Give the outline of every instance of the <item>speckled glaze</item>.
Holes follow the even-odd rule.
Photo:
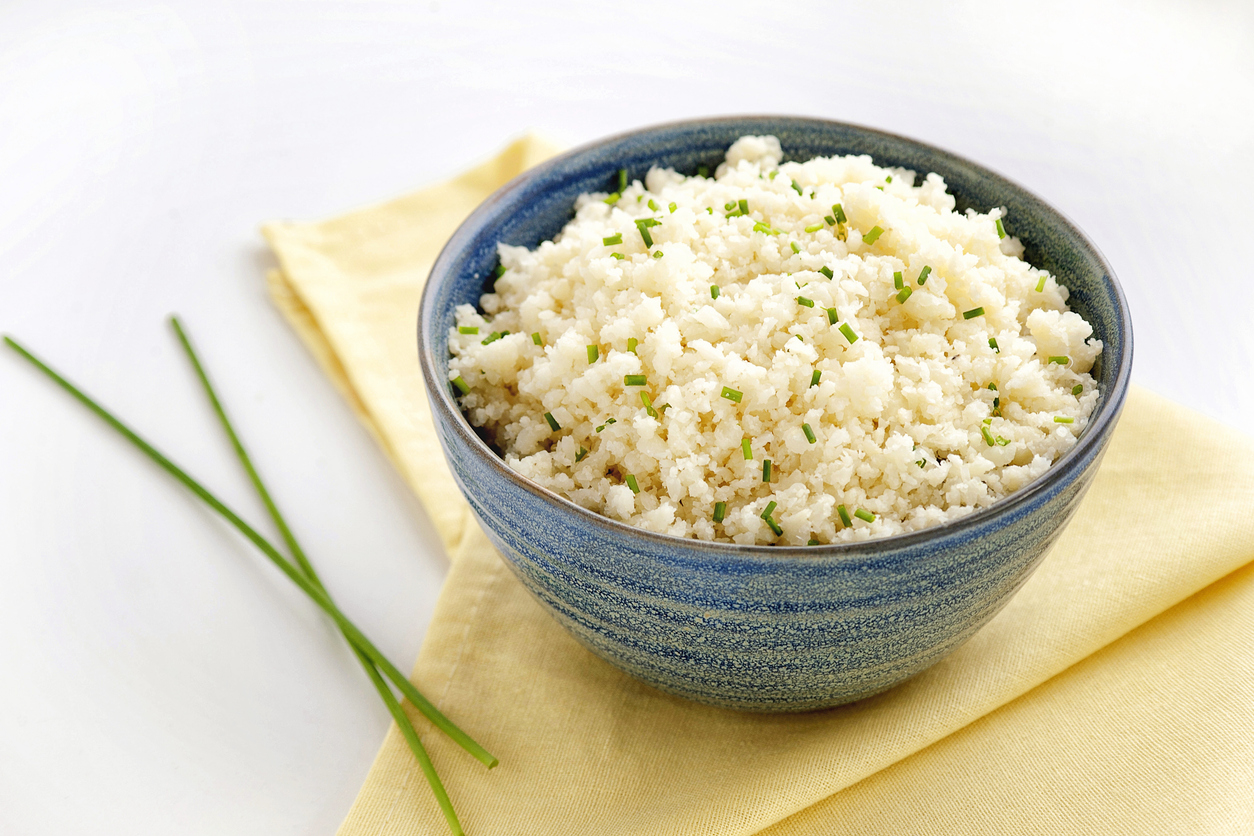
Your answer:
[[[1029,192],[981,166],[923,143],[848,124],[815,119],[764,116],[696,120],[649,128],[609,138],[571,151],[511,181],[476,210],[451,238],[432,269],[420,306],[419,354],[442,444],[452,471],[490,538],[521,582],[578,640],[611,664],[665,691],[705,703],[749,711],[801,711],[836,705],[879,693],[929,666],[961,644],[1000,610],[1036,567],[1072,515],[1095,473],[1125,399],[1133,352],[1126,300],[1109,266],[1093,244],[1067,219]],[[1040,479],[988,509],[940,527],[858,544],[801,548],[715,544],[650,533],[598,516],[518,476],[481,440],[461,414],[447,384],[447,337],[456,304],[477,303],[496,264],[497,242],[532,247],[557,233],[573,215],[574,198],[585,191],[612,190],[619,167],[640,179],[654,164],[694,174],[700,164],[715,168],[732,142],[747,133],[778,136],[788,159],[802,161],[817,155],[870,154],[877,164],[942,174],[960,208],[1008,207],[1007,227],[1024,241],[1027,260],[1054,273],[1072,291],[1069,304],[1087,318],[1106,347],[1094,371],[1102,396],[1082,439]]]

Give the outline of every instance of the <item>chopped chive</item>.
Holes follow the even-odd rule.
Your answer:
[[[707,178],[709,174],[709,170],[708,166],[702,165],[698,167],[697,172],[697,176]]]
[[[995,383],[991,382],[990,382],[987,387],[989,390],[994,391],[998,391],[998,389]]]
[[[1046,283],[1047,277],[1046,275],[1042,275],[1039,280],[1035,288],[1036,292],[1043,292]]]
[[[841,324],[839,328],[840,331],[845,337],[850,344],[854,343],[860,338],[852,329],[847,322]]]
[[[827,315],[829,320],[829,324],[834,325],[838,322],[838,313],[836,307],[826,308]]]
[[[610,425],[616,423],[616,419],[611,417],[611,418],[607,419],[606,424],[606,425]]]
[[[743,438],[741,447],[744,460],[750,460],[753,458],[750,441],[748,438]]]
[[[844,504],[841,504],[836,507],[843,526],[848,527],[852,525],[852,520],[846,507]]]
[[[736,201],[728,201],[724,206],[724,211],[731,211],[736,209]]]
[[[743,395],[744,394],[740,391],[729,388],[731,387],[724,386],[721,393],[721,397],[737,403],[741,402]]]
[[[495,268],[494,275],[495,278],[500,278],[506,271],[506,267],[503,265],[499,265]]]
[[[739,210],[742,215],[748,215],[750,210],[746,199],[740,199],[737,204]]]
[[[587,350],[588,364],[592,364],[596,362],[599,356],[599,348],[595,345],[588,345]]]
[[[886,178],[886,182],[888,183],[892,183],[893,179],[892,175],[887,175]]]
[[[807,543],[808,546],[816,546],[821,545],[820,541],[814,538],[810,538]]]
[[[803,423],[802,428],[805,435],[809,443],[812,444],[816,443],[817,439],[813,430],[808,423]]]
[[[462,334],[478,334],[480,329],[476,326],[459,326],[458,331]]]
[[[543,414],[546,421],[554,432],[560,431],[561,427],[550,411]]]
[[[900,271],[894,271],[893,275],[894,281],[894,285],[895,289],[899,290],[903,289],[903,273]]]
[[[833,215],[838,223],[847,223],[847,218],[840,203],[837,203],[832,206]]]
[[[916,283],[921,286],[925,284],[927,278],[931,271],[931,267],[925,265],[920,272]]]
[[[1011,442],[1010,440],[998,435],[996,438],[996,442],[998,446],[1008,446]]]
[[[657,211],[659,207],[654,200],[650,198],[647,203],[647,204],[651,211]]]
[[[992,420],[991,416],[987,418],[983,419],[982,424],[986,427],[990,425],[991,425]]]
[[[904,303],[909,299],[913,292],[912,288],[904,287],[896,296],[897,301],[900,303]]]
[[[619,252],[611,252],[611,257],[618,260],[624,260],[625,256]]]
[[[582,446],[580,446],[575,458],[575,463],[581,462],[584,457],[588,454],[588,450]]]
[[[543,342],[541,336],[539,332],[531,333],[531,339],[534,344],[538,346],[542,346]]]
[[[993,349],[996,353],[1000,353],[1000,351],[996,338],[990,338],[988,342],[990,348]]]
[[[720,523],[724,520],[726,513],[727,503],[722,501],[715,503],[713,515],[713,521],[716,523]]]
[[[876,224],[872,229],[863,235],[862,238],[864,244],[871,245],[882,235],[884,230]]]
[[[921,459],[920,459],[915,462],[917,466],[922,470],[925,466],[925,460]]]
[[[629,337],[627,343],[627,349],[629,352],[636,353],[636,349],[638,345],[638,340],[633,337]]]
[[[790,182],[791,187],[800,195],[805,196],[800,186],[799,186],[795,180]]]
[[[706,210],[708,214],[713,215],[713,208],[711,207],[706,207]]]
[[[1075,421],[1072,417],[1056,416],[1053,419],[1054,422],[1060,424],[1071,424]]]
[[[483,345],[488,345],[496,341],[506,334],[508,332],[493,332],[480,342]]]
[[[659,250],[654,252],[652,257],[655,259],[659,259],[663,257],[663,251]]]
[[[640,203],[644,198],[644,193],[643,193],[639,195],[638,195],[636,199],[637,203]]]
[[[824,225],[823,223],[816,224],[804,227],[804,231],[807,233],[813,233],[823,229]]]
[[[647,392],[641,391],[640,394],[640,398],[646,410],[646,413],[651,417],[657,418],[658,414]]]
[[[964,320],[969,320],[984,315],[986,310],[981,306],[963,312],[963,316]]]
[[[1063,355],[1065,356],[1049,356],[1047,364],[1067,365],[1070,361],[1070,357]]]
[[[460,374],[451,381],[452,385],[463,395],[468,394],[470,390],[469,385]]]
[[[625,191],[628,184],[628,171],[624,168],[620,168],[617,173],[618,181],[618,188],[619,192]]]
[[[824,216],[824,221],[827,225],[831,226],[835,226],[836,222],[834,218],[830,215]]]
[[[674,213],[677,209],[677,203],[671,201],[668,205],[668,209],[670,213]]]
[[[762,481],[768,483],[771,481],[772,463],[770,459],[764,459],[762,474]]]
[[[620,244],[622,243],[622,233],[620,232],[611,236],[603,238],[603,245],[610,246]]]
[[[770,518],[773,512],[777,506],[777,502],[771,500],[760,515],[763,520]]]
[[[795,254],[800,254],[800,249],[796,242],[789,241],[790,247]]]
[[[621,194],[617,192],[611,194],[605,198],[603,202],[611,206],[617,203],[621,199]]]
[[[995,222],[995,226],[999,239],[1006,239],[1006,234],[1002,220],[999,217]]]
[[[801,334],[796,334],[794,337],[800,341],[804,342],[804,338]]]
[[[1083,384],[1076,384],[1072,389],[1073,396],[1079,396],[1083,391]]]
[[[607,424],[603,424],[601,425],[596,427],[595,430],[596,433],[600,433],[605,429],[606,425]]]
[[[988,447],[994,446],[995,442],[987,426],[981,426],[981,433]]]
[[[995,397],[992,404],[994,412],[992,413],[996,416],[1001,416],[1000,403],[1000,397]]]
[[[629,374],[624,376],[624,386],[643,386],[647,385],[646,375],[642,374]]]
[[[795,300],[801,305],[810,308],[814,308],[814,301],[806,297],[798,296]]]
[[[815,369],[812,373],[810,384],[811,388],[818,385],[820,381],[821,377],[821,370]]]
[[[861,508],[860,508],[855,511],[854,516],[869,523],[874,522],[876,518],[874,514]]]
[[[765,521],[777,537],[783,535],[783,531],[776,521],[768,517]]]
[[[647,249],[653,247],[653,240],[648,230],[649,227],[660,225],[660,222],[651,218],[639,219],[634,222]]]
[[[829,280],[833,279],[834,275],[833,271],[828,266],[824,266],[819,269],[819,272],[825,276]]]
[[[625,481],[630,490],[635,494],[639,494],[640,490],[636,479],[633,474],[628,474],[625,479]]]
[[[718,299],[720,295],[720,288],[716,285],[710,285],[710,295],[712,299]]]

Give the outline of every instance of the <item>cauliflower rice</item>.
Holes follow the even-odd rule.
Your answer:
[[[745,137],[733,144],[713,178],[657,169],[613,194],[583,194],[574,218],[555,239],[532,249],[499,245],[502,273],[480,306],[460,305],[450,337],[450,378],[466,415],[516,472],[588,509],[654,532],[745,544],[828,544],[920,530],[985,508],[1033,480],[1075,444],[1099,398],[1090,370],[1102,347],[1088,323],[1066,307],[1068,292],[1055,277],[1024,262],[1019,240],[1004,233],[1002,209],[959,214],[941,176],[876,166],[867,155],[784,163],[775,137]]]

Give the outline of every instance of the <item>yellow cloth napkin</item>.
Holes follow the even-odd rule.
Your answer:
[[[319,223],[272,223],[263,229],[282,267],[268,276],[272,297],[424,503],[449,552],[452,565],[412,677],[425,694],[502,760],[491,773],[420,720],[419,728],[466,828],[473,835],[668,834],[1152,833],[1254,833],[1254,566],[1254,445],[1251,440],[1141,389],[1134,389],[1098,477],[1070,526],[1039,569],[1003,612],[949,658],[890,692],[853,705],[803,715],[759,716],[709,708],[661,694],[610,667],[573,641],[517,583],[477,526],[443,463],[421,381],[414,342],[420,289],[441,246],[467,213],[496,188],[558,149],[527,136],[465,175],[404,198]],[[404,742],[394,725],[340,831],[341,836],[445,833],[447,828]]]

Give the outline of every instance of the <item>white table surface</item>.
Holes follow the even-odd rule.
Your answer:
[[[435,182],[477,162],[528,127],[573,144],[639,125],[700,115],[767,111],[837,118],[904,133],[982,161],[1053,202],[1091,235],[1113,263],[1132,305],[1137,337],[1134,381],[1239,428],[1254,407],[1254,258],[1248,245],[1254,229],[1254,13],[1246,2],[1050,3],[1033,12],[1015,4],[635,3],[612,7],[583,3],[174,2],[9,0],[0,5],[0,330],[18,336],[131,420],[255,521],[264,519],[163,319],[172,311],[184,316],[276,495],[340,603],[403,669],[414,660],[448,563],[426,516],[265,297],[261,276],[272,262],[256,230],[264,219],[322,217]],[[331,834],[351,804],[389,721],[384,708],[327,621],[250,547],[162,473],[8,351],[0,357],[0,834]]]

